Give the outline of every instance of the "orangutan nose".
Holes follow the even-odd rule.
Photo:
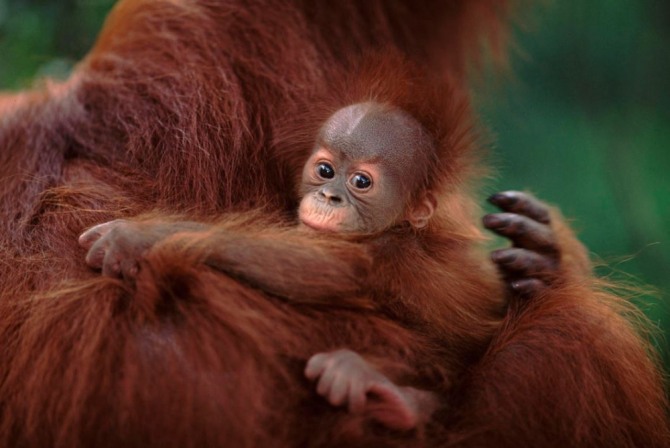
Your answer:
[[[340,206],[343,202],[342,196],[337,190],[330,187],[323,187],[319,192],[319,198],[323,200],[330,205],[335,206]]]

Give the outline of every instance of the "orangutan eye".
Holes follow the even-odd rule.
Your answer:
[[[333,167],[328,163],[322,162],[317,165],[316,170],[318,176],[325,179],[331,179],[335,176],[335,171]]]
[[[372,184],[372,179],[368,176],[364,174],[360,173],[356,173],[351,177],[349,183],[357,189],[362,190],[366,190],[370,188]]]

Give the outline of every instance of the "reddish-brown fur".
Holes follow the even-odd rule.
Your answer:
[[[68,82],[0,99],[0,341],[0,446],[343,446],[406,446],[414,444],[457,446],[665,446],[669,443],[662,382],[647,347],[626,318],[628,306],[602,290],[590,276],[583,249],[557,217],[553,220],[561,238],[563,281],[521,311],[509,313],[483,358],[471,367],[466,382],[446,397],[447,405],[420,434],[391,434],[369,428],[320,399],[302,377],[305,360],[317,352],[346,346],[370,357],[395,378],[417,378],[443,349],[428,350],[424,336],[345,296],[342,306],[296,306],[271,297],[198,263],[197,253],[168,241],[152,252],[138,278],[136,291],[89,271],[76,238],[85,227],[112,219],[150,213],[164,220],[180,216],[212,222],[224,212],[239,211],[220,226],[264,233],[263,220],[245,211],[258,205],[280,214],[295,210],[293,182],[302,146],[312,128],[291,129],[285,118],[303,113],[340,74],[357,70],[360,55],[391,48],[438,74],[447,74],[462,83],[465,61],[485,29],[500,29],[504,1],[429,2],[417,9],[414,2],[334,2],[323,8],[308,2],[246,2],[137,0],[122,2],[108,22],[96,47]],[[463,184],[470,166],[467,153],[459,156],[438,209],[445,217],[445,252],[456,254],[451,263],[435,266],[421,279],[390,278],[404,288],[431,282],[436,274],[450,277],[457,300],[481,296],[498,285],[489,267],[472,268],[464,257],[478,236],[471,219],[472,203]],[[471,133],[465,118],[463,132],[452,134],[463,140]],[[453,335],[478,329],[448,327]]]

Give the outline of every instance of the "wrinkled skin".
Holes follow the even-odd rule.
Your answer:
[[[551,285],[559,266],[560,254],[556,239],[551,227],[549,208],[530,194],[516,191],[507,191],[492,195],[488,200],[504,212],[486,215],[483,220],[484,226],[499,235],[511,239],[513,247],[494,251],[491,255],[491,259],[498,267],[510,289],[516,294],[526,298],[535,296]]]

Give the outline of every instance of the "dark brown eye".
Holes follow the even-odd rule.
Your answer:
[[[334,177],[335,173],[334,168],[329,164],[324,162],[317,164],[316,171],[317,175],[322,178],[327,179],[331,179]]]
[[[356,173],[351,177],[350,182],[351,185],[360,190],[366,190],[370,188],[372,184],[371,178],[364,174],[360,173]]]

